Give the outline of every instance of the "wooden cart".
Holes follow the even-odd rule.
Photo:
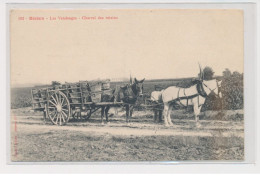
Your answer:
[[[35,88],[31,90],[32,102],[32,106],[35,111],[42,111],[44,115],[44,120],[49,119],[53,124],[58,125],[63,125],[67,123],[72,116],[75,119],[89,119],[92,113],[96,111],[103,106],[117,106],[123,103],[106,102],[102,102],[103,95],[112,95],[112,90],[110,87],[110,81],[108,80],[106,81],[91,82],[85,81],[81,81],[77,83],[66,83],[61,85],[42,88]]]

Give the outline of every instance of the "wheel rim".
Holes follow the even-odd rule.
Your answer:
[[[70,114],[70,105],[68,100],[65,94],[59,91],[58,91],[51,94],[50,95],[47,102],[47,111],[49,119],[51,120],[53,124],[58,125],[62,125],[66,124],[69,120]]]

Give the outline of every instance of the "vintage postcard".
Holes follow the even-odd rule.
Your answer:
[[[244,160],[244,41],[244,10],[227,9],[73,9],[11,9],[9,21],[10,28],[10,62],[11,110],[10,129],[11,135],[10,162],[126,162],[205,161],[232,161],[236,162]]]

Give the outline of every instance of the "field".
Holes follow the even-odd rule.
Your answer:
[[[44,123],[41,114],[33,112],[28,108],[12,109],[11,125],[12,138],[12,161],[23,161],[27,162],[34,161],[86,161],[90,162],[95,161],[175,161],[204,160],[232,160],[239,161],[244,159],[244,135],[243,120],[208,120],[201,120],[201,128],[196,128],[194,120],[188,119],[173,119],[174,127],[168,127],[154,122],[152,118],[152,112],[148,111],[135,112],[132,123],[126,124],[121,110],[116,117],[111,118],[111,124],[102,125],[99,117],[94,115],[90,120],[86,122],[82,121],[76,122],[72,120],[65,126],[54,126],[50,122]],[[228,117],[235,117],[241,112],[235,111],[228,111],[223,113]],[[183,114],[179,110],[176,114]]]
[[[54,126],[48,121],[44,124],[42,113],[32,111],[28,104],[30,104],[30,88],[11,89],[11,102],[15,108],[11,109],[11,160],[16,162],[47,161],[79,161],[83,162],[124,161],[130,162],[139,161],[189,161],[193,160],[197,161],[220,160],[242,161],[244,158],[244,125],[243,110],[203,111],[200,116],[201,122],[201,127],[196,127],[193,113],[185,110],[178,110],[173,112],[172,116],[174,127],[165,127],[164,125],[153,120],[153,112],[149,110],[134,111],[131,124],[126,124],[125,119],[125,112],[120,108],[117,114],[111,117],[111,123],[102,125],[100,119],[100,113],[96,112],[88,121],[76,121],[72,119],[66,126]],[[146,93],[152,90],[157,82],[149,81],[144,87]],[[171,81],[165,81],[161,84],[168,86],[177,82]],[[114,113],[114,109],[109,113]]]

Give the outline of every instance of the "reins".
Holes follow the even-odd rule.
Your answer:
[[[207,95],[203,87],[202,82],[201,82],[197,84],[196,87],[197,93],[193,95],[187,96],[185,92],[185,89],[187,88],[179,88],[177,97],[176,101],[178,101],[182,107],[188,107],[189,103],[189,100],[194,98],[197,97],[198,97],[198,104],[199,102],[199,96],[201,96],[205,98],[206,98]],[[183,91],[184,97],[180,97],[180,90],[183,89]],[[181,100],[187,100],[187,101],[186,105],[181,102]],[[208,88],[207,85],[206,87]]]
[[[220,98],[219,94],[220,92],[218,89],[218,93],[217,95],[214,91],[218,88],[219,90],[220,87],[217,83],[217,86],[213,89],[212,89],[206,85],[206,84],[202,82],[203,85],[210,90],[210,94],[213,92],[215,96],[218,96],[216,97]],[[203,88],[203,87],[202,86],[202,88]]]
[[[215,92],[214,91],[217,87],[212,90],[212,89],[208,87],[205,83],[202,82],[204,86],[208,88],[211,92]]]

